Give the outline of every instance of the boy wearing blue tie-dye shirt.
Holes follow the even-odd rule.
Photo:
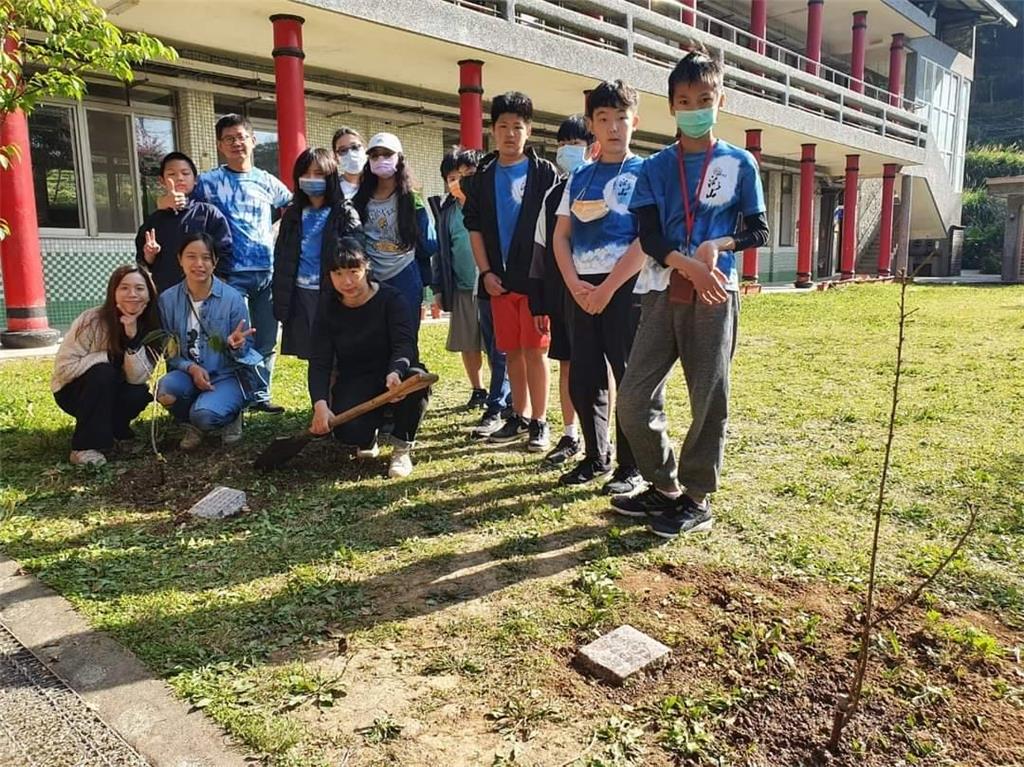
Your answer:
[[[648,258],[637,286],[643,292],[641,321],[620,392],[617,416],[649,488],[639,495],[614,497],[612,505],[621,515],[649,518],[649,530],[662,537],[707,530],[713,525],[709,496],[718,488],[726,434],[731,359],[735,346],[739,308],[736,260],[738,251],[766,244],[768,237],[763,191],[756,162],[748,152],[714,137],[713,127],[724,100],[722,65],[701,50],[684,56],[669,76],[668,100],[679,131],[677,142],[647,159],[629,206],[638,216],[640,242]],[[692,420],[681,448],[678,468],[667,436],[664,403],[667,379],[677,359],[681,362],[686,380]]]
[[[275,176],[253,165],[254,131],[248,120],[236,113],[220,117],[215,127],[219,149],[227,161],[225,165],[201,175],[193,195],[195,199],[214,204],[228,220],[234,247],[231,271],[226,277],[226,282],[246,297],[255,332],[255,346],[265,360],[257,370],[264,384],[263,388],[255,392],[252,409],[275,413],[283,412],[283,408],[271,402],[269,392],[278,327],[273,311],[271,289],[274,241],[273,228],[273,210],[286,207],[292,200],[292,192]]]
[[[600,83],[587,98],[587,124],[601,150],[598,159],[575,170],[568,181],[558,210],[553,242],[555,256],[574,304],[569,322],[571,342],[569,388],[574,408],[579,415],[586,451],[582,462],[559,478],[562,485],[584,485],[613,472],[612,447],[609,438],[609,367],[617,385],[622,382],[641,309],[633,293],[644,257],[638,246],[638,218],[629,208],[644,162],[630,151],[630,140],[638,122],[638,94],[632,87],[618,80]],[[643,483],[625,435],[617,429],[615,452],[618,466],[602,490],[607,494],[629,494]]]

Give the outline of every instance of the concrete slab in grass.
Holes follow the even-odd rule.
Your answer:
[[[199,711],[190,711],[188,705],[175,697],[167,685],[152,676],[135,656],[107,635],[92,630],[70,604],[33,577],[23,573],[16,562],[0,555],[0,622],[27,651],[83,700],[94,713],[150,764],[156,767],[244,767],[249,762],[231,747],[225,735]],[[63,737],[63,732],[53,732],[54,740]],[[19,666],[26,672],[31,670],[27,662]]]
[[[670,648],[629,625],[624,625],[579,649],[575,659],[577,665],[595,676],[613,684],[621,685],[630,677],[639,672],[658,668],[666,662],[671,652]]]

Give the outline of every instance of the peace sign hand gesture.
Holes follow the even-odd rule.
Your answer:
[[[235,329],[229,336],[227,340],[228,346],[233,350],[238,350],[245,344],[245,340],[256,332],[256,328],[243,329],[246,323],[246,319],[241,319]]]
[[[143,255],[147,263],[153,265],[157,255],[161,252],[161,245],[157,242],[155,229],[151,229],[145,232],[145,240],[143,248]]]

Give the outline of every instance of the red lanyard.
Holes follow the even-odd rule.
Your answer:
[[[710,144],[706,152],[698,185],[696,191],[696,196],[691,208],[691,205],[686,176],[684,157],[684,152],[681,142],[677,142],[677,154],[679,174],[684,207],[686,230],[686,251],[685,255],[689,256],[691,237],[694,227],[696,212],[714,149],[717,143],[717,139]]]

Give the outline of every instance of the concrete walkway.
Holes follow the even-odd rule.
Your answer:
[[[68,602],[30,576],[23,574],[16,562],[0,555],[0,765],[19,767],[123,767],[243,767],[248,763],[239,753],[231,749],[224,734],[203,715],[175,697],[167,685],[151,676],[137,658],[108,636],[92,630]]]

